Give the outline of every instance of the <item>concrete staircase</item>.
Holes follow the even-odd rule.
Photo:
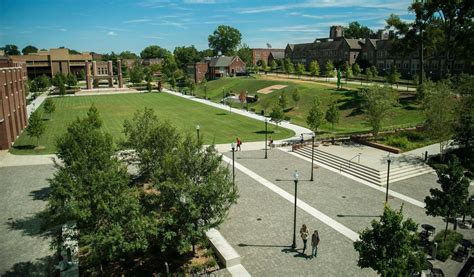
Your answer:
[[[315,147],[314,152],[314,161],[336,170],[341,173],[343,172],[361,180],[380,186],[385,186],[387,179],[387,170],[378,170],[359,163],[357,157],[352,160],[345,159],[319,149]],[[399,164],[392,164],[390,171],[390,183],[406,179],[428,173],[434,172],[434,170],[420,161],[413,160],[411,163],[406,162]],[[307,158],[311,159],[311,146],[304,146],[294,151],[294,152]]]

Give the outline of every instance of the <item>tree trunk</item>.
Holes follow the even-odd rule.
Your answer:
[[[424,63],[423,38],[423,26],[424,25],[420,24],[420,39],[419,60],[420,64],[419,79],[419,85],[422,85],[423,81]]]
[[[448,229],[449,217],[446,217],[446,224],[444,236],[444,241],[446,241],[447,231]]]

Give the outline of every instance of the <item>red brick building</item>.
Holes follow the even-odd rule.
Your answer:
[[[187,67],[187,73],[188,77],[192,79],[197,83],[201,82],[205,78],[209,79],[213,79],[230,76],[242,75],[246,73],[246,67],[245,63],[237,56],[216,56],[218,57],[206,58],[200,62],[188,64]]]
[[[27,125],[27,114],[25,94],[25,76],[22,67],[4,67],[0,69],[0,149],[9,149],[13,143]]]
[[[268,63],[269,58],[272,53],[274,57],[278,55],[279,56],[284,56],[285,50],[286,49],[266,48],[253,48],[252,51],[252,61],[253,65],[258,65],[256,64],[260,61],[264,61]]]

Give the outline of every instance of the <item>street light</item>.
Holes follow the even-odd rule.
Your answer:
[[[204,84],[205,96],[206,101],[207,99],[207,83]]]
[[[266,117],[264,121],[265,123],[265,159],[267,159],[267,130],[268,120]]]
[[[296,217],[297,199],[297,190],[298,178],[299,176],[297,170],[295,170],[294,175],[295,192],[294,209],[294,216],[293,241],[291,248],[294,249],[296,248]]]
[[[388,163],[387,176],[386,193],[385,205],[386,204],[388,203],[388,196],[389,186],[389,182],[390,166],[391,164],[390,153],[387,160]]]
[[[231,143],[232,155],[232,176],[233,188],[235,191],[235,157],[234,159],[235,155],[234,156],[235,152],[235,143],[233,142]]]
[[[310,181],[313,181],[314,164],[314,147],[315,135],[313,132],[312,137],[312,145],[311,162],[311,176]]]
[[[197,125],[196,128],[197,134],[197,138],[199,142],[200,135],[199,137],[200,128],[200,125]]]

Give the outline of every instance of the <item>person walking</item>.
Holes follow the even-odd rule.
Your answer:
[[[309,235],[309,231],[306,225],[304,224],[303,224],[300,230],[300,234],[303,241],[303,249],[302,253],[304,254],[304,253],[306,249],[307,243],[307,239]]]
[[[273,147],[273,140],[271,136],[269,136],[268,143],[268,147],[269,145],[270,149]]]
[[[304,142],[304,138],[302,133],[300,136],[300,144],[303,144]]]
[[[237,147],[237,151],[241,151],[242,140],[241,142],[240,138],[237,137],[236,139]]]
[[[312,251],[311,256],[312,258],[317,256],[317,248],[320,241],[319,234],[317,230],[316,229],[312,235],[312,239],[311,241]]]

